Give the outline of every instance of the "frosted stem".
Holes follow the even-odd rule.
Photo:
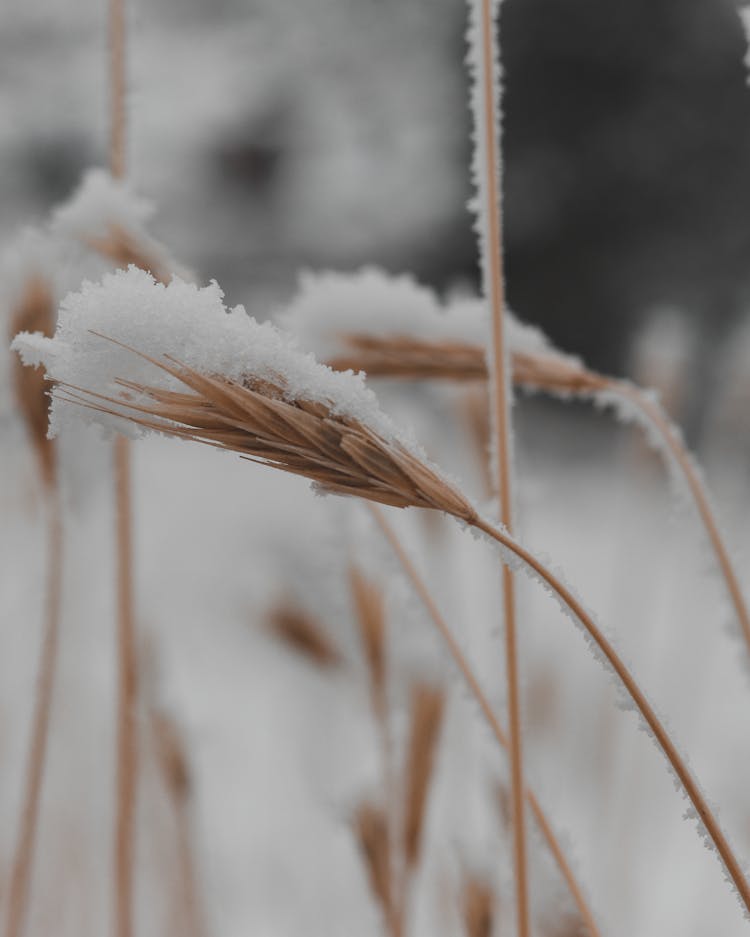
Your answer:
[[[717,852],[729,877],[734,884],[746,912],[750,915],[750,886],[719,824],[682,757],[650,704],[640,689],[632,675],[611,644],[581,604],[564,584],[530,553],[517,543],[507,532],[497,529],[489,522],[479,519],[472,525],[485,533],[521,560],[532,575],[547,585],[563,604],[565,608],[583,627],[613,670],[630,698],[637,708],[669,763]]]
[[[750,647],[750,614],[726,546],[720,532],[705,488],[690,456],[681,441],[678,434],[665,417],[660,407],[637,387],[620,381],[611,381],[608,387],[617,394],[629,400],[642,411],[662,437],[684,476],[710,541],[729,592],[733,606],[749,651]]]
[[[475,131],[477,135],[477,160],[478,209],[484,290],[490,301],[492,316],[492,375],[491,388],[495,420],[494,437],[497,460],[497,489],[499,494],[501,523],[508,529],[512,529],[512,499],[510,443],[509,370],[505,338],[502,225],[499,177],[500,169],[499,139],[496,23],[493,11],[497,5],[495,0],[481,0],[481,19],[478,32],[470,30],[474,47],[472,51],[476,65]],[[524,798],[523,755],[516,620],[515,588],[512,572],[505,565],[502,570],[506,672],[510,739],[511,791],[514,845],[514,870],[518,937],[530,937]]]

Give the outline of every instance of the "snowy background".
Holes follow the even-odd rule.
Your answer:
[[[134,447],[137,586],[144,680],[138,862],[138,935],[186,934],[176,819],[158,770],[149,710],[168,710],[184,740],[192,777],[187,811],[204,937],[373,937],[383,931],[351,829],[353,807],[378,790],[380,765],[346,573],[355,561],[384,584],[392,633],[394,732],[406,733],[408,684],[415,674],[446,682],[450,700],[429,812],[424,866],[415,895],[409,935],[460,935],[456,896],[466,868],[488,875],[500,897],[496,936],[512,934],[510,842],[494,793],[506,766],[383,546],[352,505],[315,497],[305,483],[196,446],[149,438]],[[509,298],[517,312],[593,365],[657,387],[698,450],[742,579],[749,581],[750,329],[746,305],[750,248],[750,93],[745,86],[742,29],[731,2],[507,0],[503,8],[507,161],[506,186]],[[152,228],[178,258],[262,320],[283,309],[301,267],[355,268],[371,261],[444,289],[476,284],[476,251],[466,210],[470,148],[463,55],[464,6],[456,0],[308,0],[306,4],[159,0],[131,11],[130,165],[136,187],[159,206]],[[634,433],[587,406],[520,397],[515,410],[520,533],[527,544],[554,558],[608,627],[685,751],[742,856],[750,861],[750,667],[694,510],[671,497],[661,465]],[[567,831],[578,871],[607,937],[745,933],[747,925],[715,862],[694,832],[662,761],[553,602],[525,583],[520,590],[529,777],[558,829]],[[112,512],[108,444],[89,436],[72,440],[63,453],[66,555],[62,649],[29,932],[34,937],[99,937],[110,929],[114,698]],[[0,239],[4,246],[70,194],[85,168],[106,161],[106,26],[101,2],[29,0],[0,8]],[[0,900],[5,893],[19,798],[43,602],[45,519],[37,469],[2,366],[0,420],[0,764]],[[498,709],[504,706],[497,557],[445,520],[391,511]],[[384,408],[478,499],[487,496],[462,393],[451,387],[377,385]],[[269,635],[266,618],[282,598],[312,613],[342,649],[346,665],[322,672]],[[534,841],[532,866],[538,937],[570,934],[569,903],[541,844]]]

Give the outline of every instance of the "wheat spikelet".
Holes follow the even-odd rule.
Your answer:
[[[371,892],[381,907],[392,937],[396,937],[400,933],[392,895],[390,871],[388,825],[386,813],[381,807],[366,801],[361,803],[355,812],[353,819],[354,832],[363,857]]]
[[[484,881],[476,877],[467,877],[464,882],[461,897],[461,907],[463,924],[466,937],[491,937],[495,915],[496,897],[492,888]]]
[[[338,666],[342,660],[342,655],[332,640],[319,623],[310,613],[303,611],[283,602],[271,610],[267,619],[268,628],[277,638],[318,667],[329,668]]]
[[[404,856],[409,869],[414,870],[419,863],[423,830],[430,784],[433,774],[435,757],[445,704],[445,695],[442,689],[423,682],[418,682],[412,687],[410,736],[408,746],[406,776],[406,798],[403,833]]]
[[[48,383],[41,367],[34,368],[26,367],[16,358],[13,364],[13,382],[16,399],[34,448],[45,486],[50,487],[54,481],[55,471],[55,446],[47,437],[49,400],[47,394]],[[50,285],[44,276],[35,275],[28,278],[22,291],[12,310],[9,326],[9,337],[15,336],[19,331],[40,332],[46,336],[52,336],[55,330],[56,310],[54,296]]]
[[[367,579],[360,570],[353,566],[349,569],[349,581],[356,614],[356,618],[367,664],[374,708],[379,717],[384,713],[385,704],[386,650],[385,646],[386,628],[383,593],[376,584]]]

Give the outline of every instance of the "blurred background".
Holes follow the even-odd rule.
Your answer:
[[[470,142],[464,67],[464,5],[456,0],[312,0],[303,5],[245,0],[156,0],[132,9],[130,165],[139,188],[159,203],[158,233],[203,276],[217,278],[232,298],[258,297],[254,310],[262,316],[265,296],[289,294],[299,266],[350,268],[374,261],[397,273],[406,269],[439,288],[476,280],[475,247],[468,214]],[[542,326],[559,346],[580,353],[591,366],[618,373],[633,369],[634,338],[649,322],[659,321],[652,339],[688,356],[690,376],[682,406],[692,440],[700,437],[721,364],[746,304],[750,239],[750,96],[742,63],[746,43],[733,0],[506,0],[502,7],[502,43],[505,78],[505,215],[508,293],[519,316]],[[32,1],[3,5],[1,28],[0,237],[7,238],[30,216],[38,218],[73,189],[83,167],[106,160],[106,101],[103,3]]]

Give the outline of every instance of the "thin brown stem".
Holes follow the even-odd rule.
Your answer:
[[[25,775],[23,805],[11,869],[5,937],[20,937],[24,934],[36,844],[41,792],[47,755],[51,710],[57,665],[62,583],[62,528],[61,509],[58,490],[54,486],[48,489],[49,517],[45,623],[39,662],[31,738]]]
[[[115,441],[115,460],[117,563],[117,653],[118,679],[117,710],[117,786],[115,832],[115,937],[131,937],[133,930],[133,875],[138,756],[137,709],[137,656],[133,608],[130,452],[128,442],[123,436]]]
[[[116,508],[118,692],[117,699],[117,784],[114,855],[115,893],[115,937],[130,937],[133,933],[133,873],[137,780],[137,726],[136,722],[137,678],[136,646],[133,602],[130,457],[129,442],[123,437],[118,437],[114,446],[114,473]],[[109,0],[110,84],[110,169],[113,177],[124,177],[126,162],[126,125],[125,0]]]
[[[611,644],[585,609],[565,585],[530,553],[505,532],[496,528],[490,523],[479,518],[472,524],[520,558],[562,601],[567,608],[581,623],[609,663],[642,716],[670,764],[718,853],[747,911],[750,912],[750,886],[724,834],[691,773],[655,712],[637,684],[634,678]]]
[[[501,726],[484,691],[426,585],[381,509],[372,504],[367,504],[371,514],[390,546],[441,637],[500,746],[507,752],[509,748],[509,738]],[[534,793],[527,786],[525,795],[536,821],[566,883],[590,937],[600,937],[600,933],[582,891],[575,878],[574,874]]]
[[[500,188],[498,182],[499,138],[494,67],[496,44],[496,31],[492,13],[493,0],[482,0],[481,38],[482,42],[482,88],[486,146],[484,156],[485,164],[483,176],[486,180],[486,193],[479,192],[484,199],[488,219],[486,272],[492,315],[493,398],[495,419],[495,441],[497,452],[498,487],[501,523],[509,530],[513,530],[510,443],[510,410],[508,396],[508,359],[505,341],[505,302]],[[510,569],[505,565],[502,571],[506,670],[510,742],[511,789],[514,847],[514,868],[518,937],[529,937],[530,933],[524,800],[523,754],[514,578]]]
[[[659,406],[640,389],[625,382],[613,380],[608,385],[614,392],[635,404],[645,415],[659,433],[676,461],[687,483],[713,549],[730,595],[732,603],[746,643],[750,651],[750,615],[738,579],[709,502],[705,488],[685,447]]]

